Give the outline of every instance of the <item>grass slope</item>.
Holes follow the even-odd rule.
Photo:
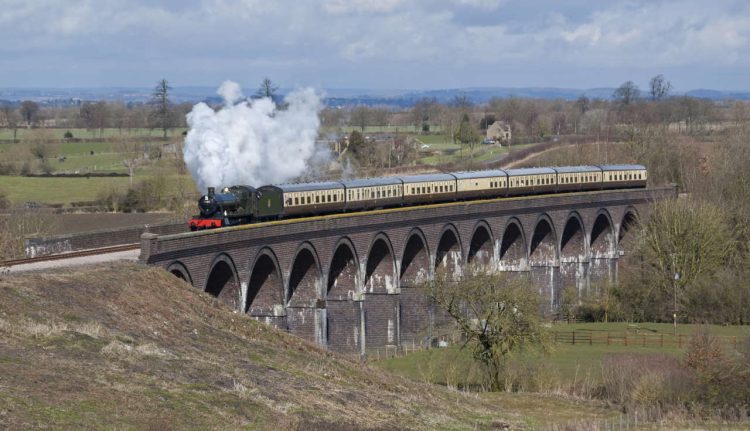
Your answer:
[[[311,344],[229,311],[213,299],[159,269],[129,264],[111,265],[20,275],[4,275],[0,281],[0,428],[109,429],[488,429],[504,421],[521,421],[525,413],[505,411],[497,405],[498,399],[467,395],[437,386],[415,382],[320,349]]]

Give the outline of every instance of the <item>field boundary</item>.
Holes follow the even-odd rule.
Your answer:
[[[557,344],[580,345],[616,345],[638,347],[676,348],[681,349],[689,344],[692,334],[686,334],[651,333],[643,332],[630,333],[626,331],[605,331],[581,329],[566,331],[551,331],[553,342]],[[737,336],[716,335],[715,337],[719,339],[726,345],[736,349],[740,342]]]

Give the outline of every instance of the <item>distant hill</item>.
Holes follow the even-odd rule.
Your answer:
[[[426,90],[398,89],[357,89],[353,88],[321,90],[326,106],[350,106],[354,105],[385,106],[396,108],[404,108],[412,106],[418,100],[425,97],[431,97],[442,103],[450,102],[457,96],[465,95],[476,104],[485,103],[494,97],[505,98],[513,96],[522,98],[574,100],[583,95],[593,99],[609,99],[616,89],[607,87],[583,89],[548,87],[470,87],[464,88]],[[24,100],[33,100],[48,106],[66,106],[77,105],[85,101],[97,100],[120,101],[127,103],[146,103],[151,97],[152,88],[106,87],[98,88],[0,88],[0,104],[17,104]],[[174,103],[195,103],[203,101],[214,104],[220,104],[222,99],[216,94],[216,88],[212,86],[187,86],[172,88],[171,98]],[[708,89],[696,89],[674,94],[716,100],[750,100],[750,91],[724,91]],[[279,93],[286,94],[293,89],[283,87]]]

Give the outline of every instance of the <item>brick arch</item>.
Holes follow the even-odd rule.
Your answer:
[[[273,309],[275,305],[283,305],[283,297],[284,287],[283,278],[278,260],[274,252],[269,247],[264,247],[257,254],[251,267],[247,287],[246,300],[244,306],[244,310],[251,315],[256,316],[273,315]]]
[[[585,257],[586,253],[586,230],[583,220],[578,212],[574,211],[567,216],[559,242],[560,258],[574,261],[578,261]]]
[[[530,264],[544,265],[552,263],[557,260],[559,254],[557,246],[557,236],[554,225],[550,217],[547,214],[543,214],[538,217],[532,234],[532,238],[529,244],[529,248],[528,255]]]
[[[285,296],[288,306],[303,305],[311,303],[318,299],[319,293],[319,287],[322,273],[317,252],[313,245],[307,241],[298,246],[296,253],[289,270],[288,283]]]
[[[183,263],[179,261],[175,261],[167,267],[167,271],[173,275],[192,285],[193,283],[192,278],[189,272],[186,267]]]
[[[494,252],[494,236],[491,228],[485,220],[480,220],[475,225],[472,233],[466,260],[467,264],[475,264],[481,267],[488,267],[492,261]]]
[[[463,262],[462,259],[463,255],[462,250],[461,239],[457,229],[453,224],[449,223],[442,228],[440,233],[437,246],[435,252],[435,259],[434,266],[436,273],[442,271],[446,276],[448,272],[454,276],[460,276]]]
[[[383,232],[379,232],[373,238],[369,246],[366,260],[364,286],[366,292],[385,292],[397,287],[397,279],[396,268],[392,244],[388,236]]]
[[[428,279],[430,275],[430,256],[427,239],[421,229],[415,227],[407,234],[404,249],[402,253],[400,268],[400,284],[406,286],[413,286],[422,282]]]
[[[503,231],[498,257],[501,268],[517,268],[522,265],[526,260],[528,247],[524,229],[520,220],[514,217],[508,220]]]
[[[227,305],[233,310],[240,310],[241,294],[239,279],[235,265],[231,257],[225,253],[219,253],[213,260],[211,264],[209,273],[203,290],[215,297],[221,302]]]
[[[632,228],[638,221],[639,215],[637,211],[634,207],[630,206],[625,209],[625,210],[621,221],[619,225],[617,239],[618,246],[625,239],[629,232]]]
[[[591,256],[595,258],[604,257],[612,257],[616,246],[615,239],[615,229],[610,212],[606,209],[600,209],[596,214],[594,221],[591,227],[589,248]]]
[[[326,295],[326,299],[345,299],[351,296],[350,293],[356,293],[359,277],[359,263],[357,251],[352,241],[347,237],[343,237],[338,241],[333,249],[329,271],[327,278]]]

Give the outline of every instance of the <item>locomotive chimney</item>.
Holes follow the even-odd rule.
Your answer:
[[[215,193],[215,188],[213,187],[208,187],[208,196],[212,198],[214,197]]]

